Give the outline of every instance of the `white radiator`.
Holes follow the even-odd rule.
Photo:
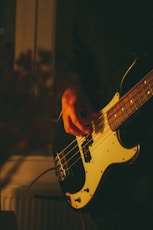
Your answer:
[[[20,230],[67,230],[72,229],[77,230],[81,230],[81,223],[79,214],[77,213],[69,207],[67,205],[64,201],[53,201],[46,199],[41,199],[35,198],[27,194],[27,192],[22,190],[23,191],[12,191],[14,192],[7,190],[9,191],[5,191],[5,196],[3,192],[1,199],[1,206],[2,210],[10,210],[15,211],[16,216],[19,229]]]

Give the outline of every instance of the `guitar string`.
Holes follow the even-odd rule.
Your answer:
[[[68,164],[70,160],[74,159],[76,161],[73,161],[69,167],[66,169],[70,170],[71,169],[73,165],[75,165],[76,162],[81,159],[80,154],[79,147],[78,150],[75,154],[75,156],[78,156],[78,158],[76,159],[73,158],[74,154],[71,158],[72,159],[69,158],[67,162]],[[96,141],[94,146],[93,147],[93,151],[99,144],[100,141],[101,143],[101,133],[99,134],[95,134],[97,133],[93,134],[93,136],[99,136],[96,138],[94,138],[98,140]],[[105,140],[108,135],[106,136],[105,134],[103,137],[103,141],[105,141]],[[91,139],[88,143],[88,144],[92,143],[92,141]],[[87,150],[83,153],[85,154],[89,151]],[[109,134],[109,133],[110,132],[106,133]]]
[[[63,158],[68,156],[71,150],[72,150],[77,147],[77,145],[73,146],[74,147],[65,154],[64,155],[63,157],[63,152],[67,150],[67,148],[68,150],[70,146],[71,148],[71,144],[72,146],[76,141],[76,143],[81,144],[83,139],[85,138],[83,137],[81,138],[80,136],[78,143],[76,139],[75,139],[70,143],[68,144],[70,145],[67,145],[59,154],[58,152],[58,156],[61,155],[62,156],[61,159],[63,159]],[[91,135],[86,135],[86,137],[90,136]],[[89,143],[91,142],[87,142],[87,146],[88,144]],[[103,116],[99,116],[100,118]],[[86,148],[86,145],[85,146]]]
[[[74,155],[69,158],[67,162],[64,163],[66,164],[70,163],[68,162],[70,161],[75,157],[76,157],[77,154],[81,152],[77,151]],[[70,168],[66,168],[69,170],[79,159],[80,161],[81,156],[80,158],[80,154],[78,159],[74,159],[76,160],[68,167]],[[68,152],[64,157],[68,156],[70,152],[71,154],[72,150],[74,150],[77,146],[78,145],[74,146],[71,150],[71,151]],[[87,143],[88,146],[92,140],[89,140]],[[77,142],[76,139],[72,142]],[[81,143],[82,141],[83,140],[78,141]],[[72,143],[70,143],[69,145],[70,147]],[[141,87],[139,91],[142,90]],[[67,145],[67,147],[65,149],[69,147]],[[106,130],[104,131],[107,131],[107,127]],[[142,87],[143,89],[145,88],[143,87]],[[84,154],[86,154],[85,152]],[[94,146],[95,148],[95,145]],[[63,154],[63,151],[62,152]]]
[[[80,138],[82,137],[78,138],[80,139],[78,143],[76,139],[75,139],[66,146],[63,150],[58,153],[58,156],[60,156],[60,155],[63,156],[63,157],[61,157],[61,160],[68,155],[69,155],[69,152],[75,148],[77,147],[77,145],[73,146],[73,148],[65,154],[64,155],[64,157],[63,155],[63,152],[67,150],[68,148],[69,150],[69,146],[70,148],[72,144],[73,145],[76,141],[76,143],[81,144],[82,143],[82,139],[84,139],[84,137]],[[103,117],[101,115],[98,117],[98,121],[99,119],[99,118]],[[86,135],[86,137],[90,136],[91,135]],[[99,114],[101,114],[100,112]],[[86,148],[86,145],[85,146]]]
[[[78,148],[78,151],[74,153],[74,155],[70,157],[66,163],[67,164],[72,160],[76,158],[74,157],[76,157],[78,153],[80,153],[78,146],[79,145],[74,146]],[[89,140],[85,145],[86,148],[88,145],[92,144],[93,139],[89,139]],[[101,134],[102,133],[98,134],[100,133],[96,134],[98,133],[93,133],[92,137],[94,138],[94,135],[95,136],[100,136]],[[77,142],[77,139],[76,141],[77,143],[82,143],[82,141],[80,140]],[[87,149],[85,152],[84,150],[84,154],[85,154],[89,151]],[[97,141],[94,146],[95,148],[97,143],[98,145],[98,141]],[[101,140],[100,137],[99,140]],[[70,165],[69,169],[71,167]],[[97,139],[99,138],[95,138],[96,139]],[[72,164],[74,165],[73,162]]]
[[[63,166],[66,165],[67,165],[67,163],[75,157],[77,156],[77,155],[77,154],[81,153],[79,152],[79,148],[78,151],[74,153],[72,157],[67,160],[68,161],[64,162]],[[79,143],[77,144],[72,148],[75,149],[73,148],[78,148],[78,144],[79,144],[83,141],[80,140],[84,138],[79,138],[81,139],[77,142],[76,138],[73,142],[74,144],[74,142]],[[71,154],[71,150],[70,150],[63,156],[62,156],[61,160]],[[69,168],[73,165],[75,164],[73,162],[72,164]],[[78,160],[80,159],[80,155],[78,155],[79,157]],[[87,143],[88,145],[90,141],[88,141]]]
[[[75,163],[79,162],[77,161],[81,159],[80,154],[79,148],[78,151],[74,154],[71,159],[74,159],[74,163],[73,161],[72,164],[68,167],[70,168],[66,168],[66,170],[70,170],[71,169],[74,164],[75,166]],[[97,135],[99,137],[94,139],[98,142],[95,142],[95,144],[93,148],[94,151],[94,147],[95,149],[97,145],[99,145],[98,141],[101,142],[101,141],[105,141],[105,140],[109,134],[110,133],[110,129],[108,133],[107,131],[107,127],[106,130],[107,135],[103,135],[103,140],[101,140],[101,134],[97,134],[99,135],[95,134],[92,134],[94,135],[92,136]],[[65,165],[66,167],[67,165],[70,160],[70,157],[65,163],[64,161],[63,167]],[[78,153],[78,157],[76,160],[74,157],[75,154],[75,158],[77,155]],[[83,153],[85,154],[88,152]],[[99,141],[96,140],[97,138],[98,140]],[[76,147],[78,147],[77,144]],[[71,153],[70,151],[69,153]]]
[[[77,160],[80,160],[81,159],[80,154],[79,148],[77,152],[75,152],[75,154],[70,158],[72,159],[69,158],[65,163],[64,161],[63,168],[65,164],[66,167],[67,165],[70,161],[70,160],[74,160],[69,167],[68,166],[65,170],[69,171],[72,167],[74,165],[79,161]],[[76,155],[78,157],[76,160]],[[77,144],[76,147],[78,147]],[[97,142],[96,144],[98,144]]]

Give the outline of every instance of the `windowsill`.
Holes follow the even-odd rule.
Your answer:
[[[54,193],[59,193],[61,192],[59,186],[56,175],[55,176],[55,171],[54,169],[48,172],[47,172],[43,175],[37,180],[35,179],[38,177],[44,172],[49,169],[50,169],[54,168],[54,164],[53,157],[51,156],[23,156],[13,155],[15,156],[11,156],[8,160],[1,168],[0,174],[0,178],[2,183],[2,191],[5,190],[11,189],[12,191],[23,189],[25,190],[25,188],[30,189],[30,191],[42,191],[49,194]]]

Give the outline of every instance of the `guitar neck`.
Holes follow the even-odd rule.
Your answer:
[[[122,97],[120,99],[107,113],[109,124],[112,130],[116,130],[118,128],[129,118],[142,106],[153,96],[153,70],[150,72],[140,81],[130,90]]]

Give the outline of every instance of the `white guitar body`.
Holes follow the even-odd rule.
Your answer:
[[[116,131],[112,131],[109,125],[107,117],[107,112],[119,99],[119,95],[117,92],[109,104],[101,110],[101,114],[104,114],[103,118],[103,127],[96,127],[92,134],[93,144],[89,146],[89,150],[91,155],[91,159],[90,162],[86,162],[84,156],[82,149],[82,143],[84,142],[84,138],[80,137],[76,137],[78,144],[83,164],[85,172],[85,182],[81,190],[73,194],[67,192],[65,195],[70,198],[69,200],[70,204],[73,208],[78,209],[82,208],[88,204],[93,197],[105,172],[107,168],[113,164],[118,163],[123,163],[135,159],[139,151],[139,145],[129,149],[122,146],[118,138],[118,134]]]

